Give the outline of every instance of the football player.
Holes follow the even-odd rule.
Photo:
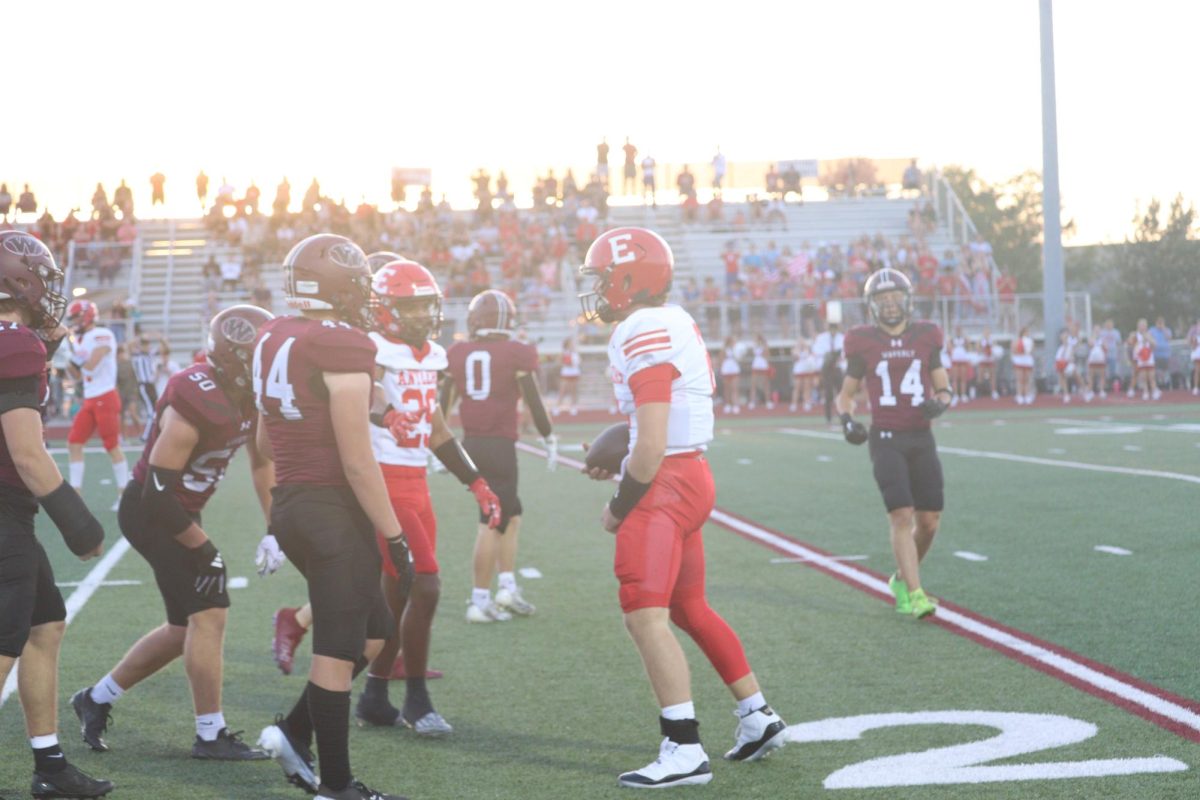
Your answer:
[[[376,530],[385,538],[384,556],[404,575],[410,567],[407,543],[389,501],[383,477],[372,451],[369,416],[377,349],[365,332],[375,324],[371,312],[371,277],[365,253],[346,237],[319,233],[298,242],[284,259],[285,296],[300,315],[273,319],[260,328],[253,355],[252,385],[261,420],[256,433],[260,449],[274,460],[277,484],[272,491],[271,528],[288,559],[306,577],[314,621],[309,681],[291,712],[263,730],[258,744],[279,760],[289,780],[325,800],[392,800],[395,796],[373,791],[353,777],[350,767],[348,736],[351,680],[379,651],[394,626],[379,584],[381,553],[375,542]],[[317,783],[310,747],[315,732],[322,777]]]
[[[511,620],[513,614],[525,616],[534,614],[535,606],[525,600],[515,578],[517,547],[523,509],[518,495],[518,471],[515,444],[518,437],[517,400],[524,399],[536,428],[552,452],[555,446],[551,424],[537,381],[538,353],[534,345],[516,341],[516,306],[504,292],[488,290],[474,296],[468,307],[468,341],[453,344],[447,354],[452,381],[444,381],[441,407],[446,415],[452,410],[457,397],[461,397],[460,415],[465,435],[462,443],[501,502],[501,516],[497,525],[481,513],[473,557],[474,585],[466,614],[467,622],[482,623]],[[498,572],[498,590],[493,603],[490,590],[493,574]]]
[[[0,686],[4,683],[19,658],[21,662],[18,690],[35,764],[31,791],[35,797],[101,797],[113,789],[112,782],[91,778],[66,760],[57,738],[57,662],[65,627],[66,610],[46,553],[34,535],[34,520],[39,502],[59,529],[72,552],[84,561],[102,554],[103,529],[75,490],[64,480],[44,445],[42,419],[47,395],[47,361],[68,331],[59,324],[67,302],[63,295],[63,276],[47,247],[34,237],[16,231],[0,231]]]
[[[450,734],[453,728],[434,709],[426,687],[426,670],[433,618],[440,595],[439,567],[436,558],[437,523],[425,477],[430,452],[471,491],[492,529],[500,523],[501,504],[448,427],[437,404],[438,374],[447,367],[446,351],[435,341],[441,326],[442,294],[434,277],[419,263],[398,259],[381,267],[374,276],[376,330],[369,335],[376,346],[377,399],[371,432],[375,455],[381,466],[392,507],[410,544],[414,574],[408,582],[386,562],[382,585],[398,627],[371,664],[365,691],[356,705],[356,717],[369,724],[394,725],[398,720],[424,737]],[[401,646],[407,675],[404,708],[398,712],[389,702],[388,685]]]
[[[952,398],[947,371],[942,360],[943,332],[932,322],[912,320],[912,286],[906,275],[888,267],[872,274],[864,286],[864,297],[874,324],[854,327],[845,337],[847,371],[836,403],[846,441],[857,446],[868,441],[874,474],[888,513],[891,543],[898,570],[889,580],[897,612],[921,618],[935,613],[936,603],[923,592],[918,565],[928,552],[938,528],[943,502],[943,478],[930,423],[948,408]],[[871,431],[853,418],[856,394],[864,379],[872,411]]]
[[[128,479],[128,466],[120,445],[121,402],[117,389],[117,342],[111,330],[96,325],[98,310],[96,304],[87,300],[73,300],[67,309],[67,325],[72,329],[70,372],[75,379],[83,381],[84,403],[72,422],[68,437],[70,485],[77,490],[82,489],[85,468],[84,446],[97,430],[111,461],[118,496],[111,510],[116,511]]]
[[[268,524],[274,474],[271,462],[259,454],[253,434],[257,418],[251,387],[251,350],[259,328],[273,317],[266,310],[243,304],[221,311],[211,321],[205,364],[192,365],[171,377],[157,402],[147,443],[122,496],[117,519],[126,538],[151,566],[165,607],[166,622],[141,637],[107,675],[72,696],[72,705],[80,721],[84,742],[100,753],[109,749],[103,737],[113,704],[130,689],[182,656],[192,693],[196,730],[192,758],[231,761],[264,760],[267,753],[250,747],[227,729],[221,706],[223,664],[222,647],[229,603],[223,557],[200,523],[200,513],[217,488],[237,450],[245,444],[250,458],[253,483]]]
[[[672,283],[673,256],[669,245],[654,232],[639,228],[616,228],[601,235],[590,247],[580,274],[594,282],[592,291],[580,295],[585,317],[616,323],[608,347],[614,391],[621,412],[629,417],[631,442],[618,489],[601,513],[601,525],[616,536],[615,568],[624,618],[661,708],[660,727],[663,737],[658,758],[643,768],[620,775],[619,785],[641,789],[709,783],[713,773],[700,741],[686,657],[668,623],[673,622],[695,640],[737,701],[735,743],[724,758],[735,761],[756,761],[786,743],[785,722],[767,705],[736,632],[707,604],[702,528],[714,505],[715,487],[704,453],[713,436],[713,396],[716,378],[697,323],[681,307],[665,303]],[[595,480],[608,480],[612,475],[597,466],[587,473]]]

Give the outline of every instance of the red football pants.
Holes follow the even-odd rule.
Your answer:
[[[426,480],[425,468],[382,464],[382,469],[393,510],[407,539],[413,560],[414,572],[418,574],[438,574],[439,568],[436,558],[437,525]],[[377,539],[383,559],[385,571],[393,577],[397,577],[386,554],[386,542],[377,531]]]
[[[121,402],[118,393],[114,390],[97,397],[86,399],[73,421],[68,436],[68,442],[72,444],[85,444],[91,437],[94,431],[98,431],[106,450],[111,450],[117,447],[119,443]]]

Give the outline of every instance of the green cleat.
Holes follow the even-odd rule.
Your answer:
[[[897,613],[907,615],[912,613],[912,608],[910,596],[906,584],[895,572],[888,580],[889,587],[895,597],[895,610]]]
[[[919,588],[910,593],[909,597],[911,605],[911,612],[914,617],[920,619],[935,613],[936,609],[936,602],[932,599],[926,596],[923,590]]]

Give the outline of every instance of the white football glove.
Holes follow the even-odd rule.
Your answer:
[[[255,559],[258,574],[260,577],[272,574],[282,566],[286,558],[275,537],[268,532],[261,540],[257,547]]]
[[[550,471],[555,471],[557,463],[558,442],[558,438],[556,434],[551,433],[550,435],[542,439],[542,443],[546,450],[547,454],[547,469]]]

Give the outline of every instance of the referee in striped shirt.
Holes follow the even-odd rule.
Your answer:
[[[133,346],[131,356],[132,367],[138,384],[139,395],[142,401],[145,420],[141,441],[146,442],[154,425],[157,399],[156,383],[157,371],[157,362],[149,342],[142,337],[131,342]]]

